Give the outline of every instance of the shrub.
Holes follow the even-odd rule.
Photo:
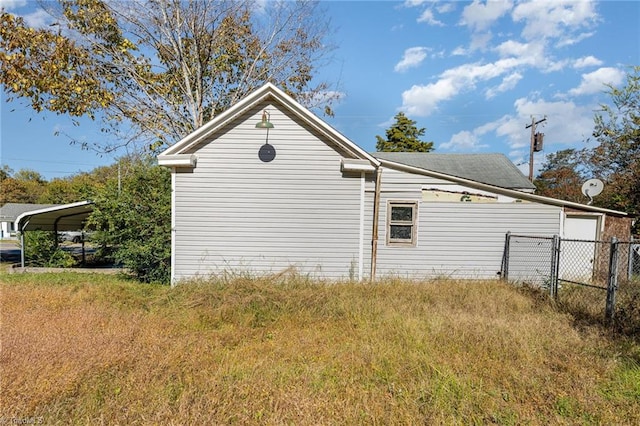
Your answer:
[[[99,246],[98,255],[109,258],[129,269],[138,280],[147,283],[154,282],[168,284],[170,277],[171,236],[170,232],[171,220],[171,183],[169,170],[154,164],[152,158],[139,158],[126,164],[126,169],[120,185],[114,179],[99,191],[95,199],[94,211],[89,220],[89,225],[97,230],[93,237],[93,242]]]
[[[30,231],[25,233],[25,261],[29,266],[44,267],[71,267],[76,266],[77,262],[71,254],[59,248],[55,234],[47,231]]]

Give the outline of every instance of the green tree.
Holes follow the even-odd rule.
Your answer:
[[[159,149],[182,138],[266,82],[274,83],[308,107],[327,106],[337,96],[329,84],[313,78],[318,68],[324,65],[331,50],[326,39],[329,34],[329,23],[316,1],[268,2],[203,0],[193,1],[161,0],[58,0],[38,3],[55,19],[51,27],[37,29],[28,27],[23,19],[3,11],[0,15],[0,80],[8,97],[25,99],[38,111],[44,109],[73,116],[87,116],[102,120],[103,130],[110,138],[81,143],[85,147],[91,147],[105,151],[115,149],[120,145],[131,144]]]
[[[623,211],[633,215],[640,215],[640,66],[635,66],[627,73],[625,85],[619,88],[608,85],[608,93],[611,99],[611,105],[603,104],[600,111],[595,115],[593,137],[599,143],[596,147],[586,151],[587,163],[593,176],[603,180],[606,184],[603,193],[595,199],[595,205]]]
[[[607,86],[607,92],[610,97],[610,103],[602,104],[600,109],[594,116],[593,140],[598,143],[595,147],[578,150],[568,149],[548,156],[535,182],[539,194],[583,203],[587,201],[583,195],[578,193],[582,183],[589,178],[599,178],[605,183],[603,192],[594,199],[593,204],[597,206],[626,212],[637,217],[640,212],[640,66],[633,66],[627,73],[625,84],[621,87]],[[640,229],[636,223],[635,233]]]
[[[566,149],[547,155],[545,160],[537,177],[534,182],[537,194],[575,202],[583,203],[587,200],[581,192],[581,186],[586,179],[581,152],[574,149]]]
[[[0,183],[11,176],[13,174],[13,170],[7,165],[2,165],[2,166],[0,169]]]
[[[433,142],[426,142],[419,139],[425,132],[425,128],[417,129],[415,121],[408,118],[400,111],[395,117],[395,122],[390,128],[386,130],[386,140],[380,136],[376,136],[377,140],[376,149],[379,152],[429,152],[433,150]]]
[[[0,183],[0,204],[4,204],[8,202],[19,203],[38,203],[41,195],[45,189],[46,185],[46,181],[38,172],[27,169],[21,169],[12,176],[4,178]]]
[[[142,282],[153,282],[168,283],[170,275],[171,237],[170,231],[171,221],[171,186],[170,173],[166,168],[157,166],[151,157],[144,157],[140,159],[128,162],[120,182],[116,179],[112,179],[103,187],[98,190],[95,199],[94,211],[88,220],[88,227],[98,230],[92,237],[93,242],[100,246],[98,256],[111,257],[116,262],[126,267]]]

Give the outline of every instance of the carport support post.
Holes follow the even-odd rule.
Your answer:
[[[616,237],[612,237],[611,242],[610,249],[609,270],[607,286],[607,292],[605,318],[606,322],[609,323],[613,320],[615,311],[615,305],[616,293],[618,285],[618,253],[619,243]]]
[[[21,268],[24,269],[25,265],[25,246],[24,231],[20,231],[21,252]]]

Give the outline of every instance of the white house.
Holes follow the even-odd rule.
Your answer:
[[[301,273],[328,279],[362,279],[393,275],[416,277],[445,276],[471,278],[496,277],[500,268],[506,232],[542,235],[563,235],[566,229],[581,229],[584,237],[596,237],[604,228],[607,217],[624,217],[624,213],[533,195],[533,187],[506,157],[499,155],[458,155],[390,153],[368,153],[334,129],[275,86],[267,84],[160,154],[159,164],[172,169],[172,282],[228,272],[271,273],[293,267]],[[575,220],[587,221],[588,226],[572,226]]]
[[[26,212],[32,211],[54,206],[53,204],[39,204],[17,203],[6,203],[0,207],[0,239],[17,239],[17,233],[18,229],[16,225],[16,221],[19,216]]]

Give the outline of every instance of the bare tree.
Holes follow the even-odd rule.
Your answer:
[[[101,120],[107,141],[83,142],[84,147],[107,151],[126,145],[158,150],[180,139],[266,82],[273,82],[309,108],[325,107],[325,113],[331,113],[330,106],[335,97],[331,83],[316,80],[315,73],[330,60],[331,47],[326,43],[330,33],[330,22],[317,2],[297,1],[268,2],[209,0],[134,0],[114,1],[92,0],[59,0],[40,3],[54,19],[55,25],[48,28],[31,29],[19,18],[3,11],[0,32],[2,44],[0,78],[9,97],[27,98],[36,110],[46,109],[75,116],[87,115]]]

